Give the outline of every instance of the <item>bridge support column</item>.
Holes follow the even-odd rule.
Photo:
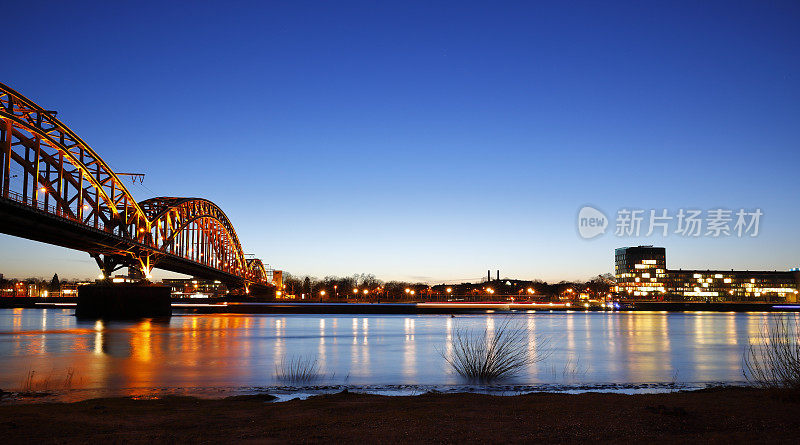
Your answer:
[[[102,278],[100,279],[106,282],[111,282],[112,274],[116,271],[124,267],[126,262],[120,257],[112,255],[90,254],[90,255],[96,262],[101,271]]]
[[[132,277],[136,276],[141,280],[147,281],[149,282],[152,278],[151,272],[154,266],[153,255],[145,253],[137,256],[138,267],[129,267],[129,276]],[[136,272],[134,273],[134,269]]]

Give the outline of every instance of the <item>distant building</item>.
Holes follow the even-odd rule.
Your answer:
[[[213,296],[221,296],[228,293],[226,285],[217,280],[210,280],[198,278],[193,278],[189,279],[163,279],[162,284],[171,288],[172,295],[179,298],[205,298]]]
[[[267,272],[268,278],[278,291],[281,291],[283,288],[283,280],[282,271],[278,270],[268,269]]]
[[[64,297],[77,297],[77,290],[79,285],[84,283],[63,283],[61,286],[61,290],[60,295]]]
[[[625,298],[653,300],[672,299],[687,301],[750,301],[797,302],[800,285],[800,272],[793,270],[787,271],[684,270],[667,269],[665,248],[651,246],[622,247],[615,250],[615,274],[617,282],[615,289],[619,296]]]

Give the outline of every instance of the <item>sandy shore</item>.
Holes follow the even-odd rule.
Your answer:
[[[169,397],[153,400],[135,400],[128,398],[96,399],[74,403],[0,404],[0,435],[5,443],[201,442],[206,443],[274,442],[389,442],[586,442],[590,441],[631,442],[709,442],[794,443],[800,436],[800,399],[797,395],[744,388],[722,388],[690,392],[633,395],[588,393],[579,395],[540,393],[516,396],[495,396],[475,394],[430,394],[402,397],[342,393],[276,403],[250,397],[208,400],[185,397]]]

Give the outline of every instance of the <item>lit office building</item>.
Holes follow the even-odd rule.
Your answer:
[[[636,296],[659,295],[666,292],[666,262],[665,247],[639,246],[633,247],[619,248],[615,250],[615,275],[617,283],[616,290],[618,294],[627,294]]]
[[[709,301],[746,301],[797,302],[800,285],[800,271],[735,271],[666,269],[666,257],[664,247],[640,246],[615,249],[615,275],[617,280],[616,291],[621,298],[649,300]]]

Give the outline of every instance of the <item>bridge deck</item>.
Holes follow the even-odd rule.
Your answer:
[[[157,267],[172,272],[218,280],[231,285],[240,286],[243,282],[242,278],[191,260],[174,255],[160,253],[132,240],[120,237],[108,232],[40,210],[18,202],[0,197],[0,232],[10,235],[81,251],[114,255],[124,254],[133,247],[150,250],[157,255]]]

